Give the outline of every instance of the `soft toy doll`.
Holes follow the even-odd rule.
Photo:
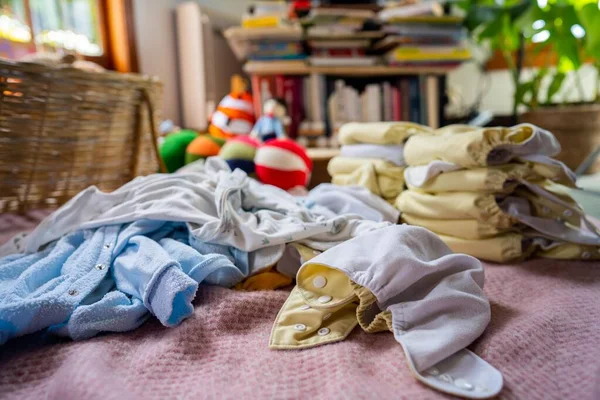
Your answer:
[[[266,101],[263,108],[263,116],[258,119],[250,134],[263,142],[273,139],[282,139],[286,138],[283,121],[287,114],[286,104],[280,99],[273,98]]]
[[[227,140],[240,135],[249,135],[255,120],[252,95],[248,92],[246,83],[240,76],[234,76],[231,83],[232,89],[231,93],[223,98],[219,104],[216,111],[212,114],[209,129],[210,135],[216,138]]]

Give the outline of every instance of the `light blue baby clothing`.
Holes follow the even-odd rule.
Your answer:
[[[135,329],[152,313],[166,326],[174,326],[193,313],[192,301],[200,282],[229,287],[243,280],[250,272],[247,253],[231,247],[202,243],[192,238],[186,224],[161,221],[141,220],[130,224],[104,226],[96,229],[76,231],[51,244],[45,250],[31,254],[16,254],[0,259],[0,345],[14,337],[48,328],[48,332],[77,339],[89,338],[101,332],[119,332]]]

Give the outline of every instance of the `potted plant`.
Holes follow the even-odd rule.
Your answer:
[[[559,158],[575,169],[590,152],[600,145],[600,11],[598,1],[584,0],[507,0],[502,3],[491,0],[461,0],[457,4],[466,11],[465,25],[477,43],[489,49],[491,54],[500,53],[508,68],[514,88],[513,113],[516,122],[530,122],[553,132],[561,143],[563,150]],[[537,66],[535,70],[524,73],[523,66],[529,58],[537,58]],[[582,68],[596,72],[595,82],[583,81]]]

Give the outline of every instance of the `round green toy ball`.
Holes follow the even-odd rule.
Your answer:
[[[167,136],[166,137],[160,148],[160,155],[164,162],[168,172],[174,172],[185,165],[186,151],[187,148],[190,143],[200,135],[196,131],[185,129]]]

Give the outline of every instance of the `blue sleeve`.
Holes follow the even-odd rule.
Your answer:
[[[158,242],[144,236],[135,236],[130,239],[126,247],[115,259],[113,265],[113,272],[116,285],[119,290],[142,301],[145,307],[160,320],[164,326],[174,326],[193,313],[192,302],[199,284],[183,271],[178,261],[171,256]]]

